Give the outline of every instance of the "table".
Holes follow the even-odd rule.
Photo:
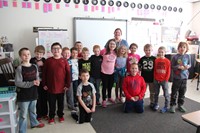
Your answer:
[[[200,111],[195,111],[197,112],[194,112],[182,115],[182,119],[192,125],[196,127],[197,127],[197,129],[196,133],[200,133]]]

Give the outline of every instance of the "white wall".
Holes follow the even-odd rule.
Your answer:
[[[159,2],[156,0],[147,1],[143,0],[128,0],[129,3],[133,2],[137,3],[141,2],[142,4],[145,3],[158,5],[159,3],[161,6],[165,5],[179,8],[183,8],[183,13],[175,12],[161,11],[153,10],[149,10],[149,14],[145,16],[146,15],[138,15],[138,11],[141,13],[144,13],[144,9],[139,10],[136,7],[135,9],[120,7],[119,11],[115,5],[114,7],[114,12],[108,13],[108,6],[105,6],[105,12],[101,12],[101,6],[99,3],[98,6],[99,7],[98,11],[92,12],[91,9],[91,4],[88,5],[88,11],[84,11],[84,7],[81,0],[79,7],[80,8],[76,8],[72,0],[68,7],[65,7],[65,3],[62,0],[60,4],[60,9],[55,8],[56,3],[52,0],[50,1],[53,5],[53,12],[43,13],[43,5],[44,1],[40,0],[39,5],[40,3],[40,10],[35,10],[34,4],[33,0],[29,0],[33,4],[31,9],[22,8],[21,5],[22,0],[17,0],[18,7],[12,7],[12,1],[8,0],[8,7],[0,8],[0,16],[1,20],[0,25],[0,36],[8,36],[9,42],[14,44],[15,54],[16,58],[19,49],[24,46],[29,47],[33,52],[35,45],[35,38],[37,37],[37,33],[33,33],[32,29],[34,26],[47,27],[51,27],[63,29],[68,29],[69,33],[69,47],[73,46],[74,41],[73,40],[73,17],[88,17],[103,18],[103,17],[107,18],[128,19],[128,40],[129,44],[136,41],[134,41],[134,34],[137,34],[137,31],[134,31],[135,23],[131,21],[131,17],[139,17],[154,18],[157,20],[161,19],[165,19],[166,25],[176,26],[180,24],[180,20],[184,22],[182,28],[182,36],[184,32],[184,27],[188,26],[187,23],[190,19],[192,15],[192,5],[188,3],[182,2],[183,3],[170,1],[169,0],[164,3]],[[136,42],[140,48],[140,42]],[[145,38],[141,38],[142,41]],[[125,0],[120,0],[123,2]]]
[[[191,27],[192,31],[193,31],[197,33],[197,35],[199,35],[200,37],[200,25],[199,27],[200,23],[200,2],[197,2],[193,4],[193,14],[191,19],[192,29]]]

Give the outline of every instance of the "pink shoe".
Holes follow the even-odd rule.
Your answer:
[[[111,98],[109,98],[108,101],[109,101],[114,104],[115,104],[115,101]]]
[[[105,99],[103,102],[102,100],[102,107],[105,108],[107,107]]]

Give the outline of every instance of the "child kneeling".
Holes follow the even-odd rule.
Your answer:
[[[138,66],[136,63],[132,63],[130,69],[130,75],[126,76],[123,83],[123,90],[125,94],[126,100],[124,104],[124,112],[127,113],[128,113],[134,110],[138,113],[143,113],[144,111],[144,102],[143,100],[146,89],[146,85],[144,80],[143,77],[138,74],[139,71]]]
[[[94,85],[92,83],[88,82],[90,75],[89,77],[89,73],[86,69],[82,69],[80,73],[80,77],[82,81],[79,85],[77,89],[77,94],[79,106],[79,112],[72,112],[72,117],[76,120],[78,121],[76,122],[80,124],[86,122],[90,122],[92,119],[92,113],[95,112],[96,102],[96,94],[95,96],[96,91]]]

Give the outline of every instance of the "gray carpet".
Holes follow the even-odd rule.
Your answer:
[[[149,99],[145,99],[145,112],[142,114],[138,114],[134,112],[133,113],[129,113],[127,114],[122,112],[122,104],[117,104],[108,106],[107,108],[97,107],[96,111],[93,115],[93,120],[91,123],[93,127],[97,133],[195,133],[197,128],[193,126],[184,121],[183,121],[181,117],[184,113],[180,113],[177,109],[175,114],[172,114],[168,112],[163,114],[162,113],[153,111],[149,108],[148,103]],[[194,101],[186,98],[185,101],[185,106],[187,109],[187,113],[195,111],[200,110],[200,103]],[[160,106],[164,104],[164,98],[159,98],[159,100]]]

